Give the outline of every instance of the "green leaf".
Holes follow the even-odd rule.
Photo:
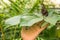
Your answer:
[[[55,26],[51,24],[49,24],[51,25],[46,28],[49,29]]]
[[[20,18],[22,17],[18,16],[14,16],[14,17],[9,18],[5,20],[5,24],[11,25],[10,26],[19,24],[20,22]]]
[[[35,13],[32,15],[28,15],[22,16],[22,17],[21,21],[20,26],[31,26],[37,22],[44,20],[43,19],[43,18],[42,14]]]
[[[26,18],[22,18],[22,20],[20,26],[31,26],[35,23],[43,20],[43,18],[36,18],[33,16],[26,16]]]
[[[60,29],[58,29],[56,30],[56,34],[60,39]]]
[[[46,16],[44,20],[49,23],[55,25],[56,23],[59,19],[58,15],[54,14],[51,15],[50,14],[47,18]]]
[[[5,24],[7,24],[12,25],[10,26],[16,25],[20,23],[20,26],[31,26],[37,22],[38,22],[43,20],[43,16],[41,14],[40,16],[36,14],[34,15],[22,15],[13,17],[5,20]]]
[[[60,15],[58,15],[58,20],[60,20]]]

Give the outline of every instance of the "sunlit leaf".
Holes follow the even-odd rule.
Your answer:
[[[32,15],[27,15],[23,16],[21,21],[20,26],[31,26],[37,22],[44,20],[43,19],[43,18],[42,14],[35,13]]]
[[[20,23],[20,16],[14,16],[16,17],[12,17],[5,20],[5,24],[12,25],[16,25]]]
[[[55,25],[56,23],[59,19],[59,17],[55,14],[51,14],[53,15],[49,16],[44,19],[45,21],[50,23],[51,24]]]
[[[27,18],[22,18],[20,26],[31,26],[35,23],[43,20],[43,18],[37,18],[36,16],[36,18],[33,16],[24,16]]]

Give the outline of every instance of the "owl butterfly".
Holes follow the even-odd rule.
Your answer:
[[[44,4],[42,4],[42,7],[41,12],[44,16],[48,16],[48,12],[47,9],[46,9]]]

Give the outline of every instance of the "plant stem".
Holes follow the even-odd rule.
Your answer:
[[[0,36],[2,36],[2,40],[6,40],[3,38],[5,38],[3,30],[1,26],[0,27],[2,35]]]

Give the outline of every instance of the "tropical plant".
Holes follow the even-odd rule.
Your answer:
[[[45,27],[46,24],[50,25],[48,27],[47,26],[45,30],[41,32],[41,34],[35,39],[40,40],[59,40],[60,36],[60,14],[59,9],[55,7],[55,4],[50,4],[52,3],[48,4],[43,4],[47,2],[46,1],[38,0],[32,0],[34,1],[30,0],[14,0],[16,1],[12,0],[8,0],[9,4],[6,4],[8,3],[3,0],[0,0],[0,4],[1,2],[0,7],[1,7],[0,10],[1,8],[0,13],[0,40],[22,40],[21,35],[21,30],[23,27],[27,27],[25,28],[28,29],[33,26],[35,25],[39,25],[42,27]],[[42,20],[43,24],[40,25],[40,23]],[[49,6],[52,5],[52,7]],[[48,0],[48,2],[49,2],[49,1]],[[34,29],[33,28],[33,30],[34,30]],[[31,29],[31,31],[32,31],[32,30]]]

